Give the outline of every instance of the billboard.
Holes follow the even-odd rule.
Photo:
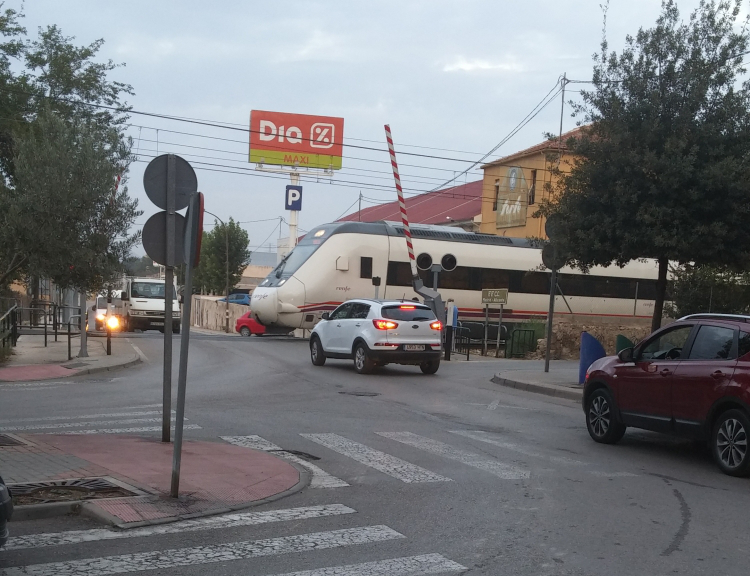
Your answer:
[[[524,176],[522,168],[518,167],[510,167],[506,176],[496,181],[497,206],[496,219],[496,228],[506,228],[526,225],[529,188]]]
[[[253,110],[250,116],[249,162],[273,165],[299,166],[307,168],[340,169],[342,165],[342,150],[344,119],[340,118]]]

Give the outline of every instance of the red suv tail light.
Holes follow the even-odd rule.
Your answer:
[[[372,321],[376,329],[381,330],[392,330],[398,327],[398,323],[394,322],[390,320],[379,319],[375,319]]]
[[[431,329],[438,331],[441,331],[443,327],[442,323],[438,320],[433,322],[430,325]]]

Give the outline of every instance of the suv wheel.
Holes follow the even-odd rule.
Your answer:
[[[320,366],[324,365],[326,361],[326,357],[321,344],[320,339],[315,335],[311,340],[310,344],[311,360],[314,366]]]
[[[360,374],[366,374],[371,373],[375,365],[374,361],[369,356],[367,349],[364,344],[357,344],[354,354],[354,362],[355,370]]]
[[[733,409],[721,414],[714,425],[711,448],[718,466],[725,474],[733,476],[747,476],[750,472],[750,454],[748,450],[748,434],[750,430],[750,421],[744,411]]]
[[[432,360],[423,362],[420,364],[420,368],[423,373],[429,375],[434,374],[438,371],[440,364],[440,360],[438,359],[436,360]]]
[[[586,410],[586,422],[589,434],[596,442],[608,444],[613,444],[619,441],[625,433],[626,427],[615,420],[615,407],[614,402],[610,394],[606,389],[601,388],[594,391],[588,399]]]
[[[252,336],[251,335],[251,333],[250,329],[246,326],[242,326],[240,330],[240,332],[241,336],[246,337]]]

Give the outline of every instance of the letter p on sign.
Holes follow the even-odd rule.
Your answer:
[[[285,209],[291,211],[300,211],[302,202],[302,186],[291,185],[287,185],[286,188]]]

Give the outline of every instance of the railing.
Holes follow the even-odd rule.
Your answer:
[[[0,349],[3,355],[13,347],[15,346],[18,338],[17,319],[17,306],[13,305],[10,309],[3,313],[0,317]]]
[[[68,342],[67,340],[68,348],[68,360],[72,360],[72,355],[71,340],[76,334],[71,333],[71,321],[75,318],[79,318],[79,331],[77,335],[80,337],[81,333],[80,323],[81,315],[77,314],[78,315],[71,315],[68,320],[67,325],[67,334]]]
[[[81,309],[76,306],[66,306],[53,303],[38,303],[38,305],[33,307],[17,307],[17,319],[18,327],[32,330],[41,328],[43,330],[45,347],[47,347],[47,341],[50,328],[54,336],[54,341],[58,342],[58,334],[61,326],[65,326],[62,317],[65,310],[77,311]],[[71,317],[80,317],[80,313]]]
[[[516,357],[524,357],[528,351],[532,351],[536,349],[536,344],[535,331],[527,329],[515,329],[511,335],[509,351],[509,355],[511,358]]]

